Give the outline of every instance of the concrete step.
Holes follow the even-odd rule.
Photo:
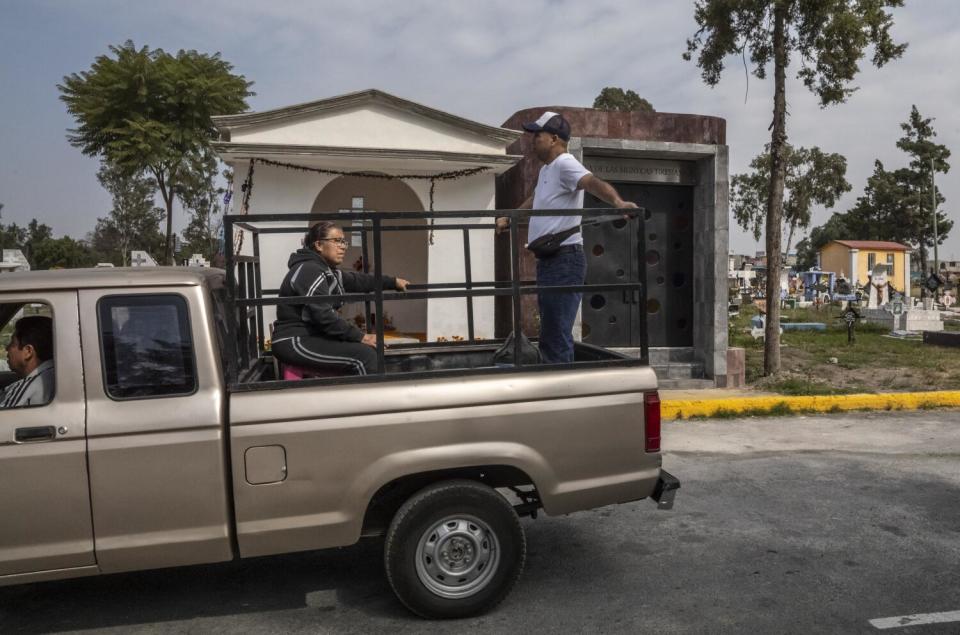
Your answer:
[[[704,377],[704,369],[702,363],[672,363],[668,364],[651,364],[659,378],[664,379],[700,379]]]
[[[714,389],[715,385],[714,381],[709,379],[703,379],[688,378],[684,379],[658,379],[658,385],[660,390],[699,390]]]
[[[694,349],[691,347],[648,347],[649,360],[652,365],[665,365],[675,363],[692,363],[694,360]],[[606,347],[621,354],[636,358],[640,356],[640,347]]]
[[[649,353],[650,363],[654,365],[661,364],[686,363],[690,363],[694,362],[694,351],[693,347],[649,347]]]

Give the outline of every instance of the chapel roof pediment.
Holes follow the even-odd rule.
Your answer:
[[[212,117],[221,135],[221,143],[285,144],[303,146],[389,148],[505,154],[507,146],[515,141],[522,133],[476,122],[374,89],[371,89],[265,111]]]

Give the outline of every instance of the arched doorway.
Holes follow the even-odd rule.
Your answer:
[[[423,206],[418,196],[407,184],[399,180],[341,176],[328,183],[317,196],[311,209],[312,213],[358,209],[384,211],[424,211]],[[423,231],[402,231],[384,232],[382,238],[383,271],[387,274],[400,276],[414,283],[426,283],[428,275],[428,234],[426,221],[422,219],[397,219],[388,223],[392,225],[422,225]],[[385,326],[391,335],[415,337],[425,341],[427,329],[427,300],[402,300],[388,303],[384,310],[386,317]],[[363,267],[359,237],[354,240],[349,231],[349,222],[344,222],[344,228],[351,243],[344,261],[344,269]],[[344,306],[342,313],[345,318],[352,319],[365,314],[361,303]],[[369,270],[373,270],[371,243]]]

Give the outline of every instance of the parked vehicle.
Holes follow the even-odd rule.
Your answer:
[[[271,356],[262,350],[246,368],[238,368],[236,300],[221,269],[117,268],[15,273],[0,278],[0,324],[8,325],[24,307],[43,308],[54,320],[56,395],[47,405],[0,411],[0,510],[0,586],[353,545],[362,537],[385,536],[385,572],[399,599],[414,612],[429,618],[469,616],[492,608],[508,594],[524,567],[526,547],[520,516],[559,515],[648,497],[669,509],[679,482],[661,467],[659,405],[656,378],[650,367],[596,347],[577,345],[577,359],[586,361],[583,368],[496,368],[490,360],[500,342],[468,342],[385,350],[385,372],[379,376],[281,381]],[[406,372],[414,358],[429,360],[429,371]],[[4,373],[3,386],[15,378]]]

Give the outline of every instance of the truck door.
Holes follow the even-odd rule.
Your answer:
[[[0,567],[0,583],[3,576],[43,572],[54,575],[56,570],[95,566],[86,455],[84,389],[82,374],[77,296],[76,292],[0,293],[1,344],[7,349],[15,324],[21,319],[30,318],[21,328],[31,331],[23,339],[34,340],[34,352],[47,346],[42,343],[44,319],[52,318],[52,346],[53,379],[52,396],[42,396],[33,382],[42,381],[38,373],[29,384],[19,383],[20,375],[10,370],[0,372],[2,387],[12,389],[5,394],[7,407],[0,409]],[[22,368],[14,359],[14,366]]]
[[[96,528],[96,554],[101,571],[108,572],[223,561],[232,558],[223,420],[224,398],[219,363],[202,286],[85,290],[80,292],[81,329],[88,402],[88,447],[93,521]]]

